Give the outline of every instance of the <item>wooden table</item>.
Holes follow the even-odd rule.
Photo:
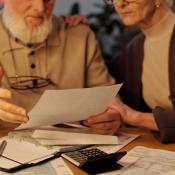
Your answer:
[[[161,144],[152,134],[149,130],[134,128],[121,128],[120,131],[133,134],[138,134],[141,136],[135,140],[128,145],[123,148],[122,151],[128,151],[134,147],[137,146],[143,146],[151,148],[165,149],[166,150],[175,151],[175,143],[173,144]],[[76,167],[70,163],[66,161],[66,162],[71,169],[75,175],[87,175],[87,174]],[[6,135],[9,130],[0,130],[0,137]]]

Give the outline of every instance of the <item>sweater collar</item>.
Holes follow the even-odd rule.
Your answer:
[[[149,38],[147,37],[154,39],[152,38],[157,38],[167,35],[172,29],[173,28],[167,26],[173,26],[174,28],[175,22],[175,14],[171,11],[169,10],[163,18],[162,18],[160,22],[156,24],[152,27],[148,29],[142,30],[146,37]]]

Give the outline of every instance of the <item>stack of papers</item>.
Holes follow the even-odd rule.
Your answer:
[[[76,149],[85,147],[88,144],[92,144],[99,148],[101,150],[109,154],[113,153],[118,151],[126,145],[136,139],[136,138],[140,136],[135,134],[121,133],[121,132],[116,135],[118,136],[114,136],[98,135],[90,134],[90,131],[87,127],[81,126],[83,125],[65,123],[64,125],[67,126],[67,125],[72,127],[70,128],[64,127],[61,125],[63,127],[45,127],[41,129],[35,130],[14,131],[8,134],[9,138],[13,138],[19,140],[24,140],[35,144],[39,144],[51,147],[53,149],[55,149],[55,151],[60,152],[69,151],[69,149]],[[89,139],[84,141],[84,137],[83,137],[85,133],[89,134],[85,136]],[[59,135],[59,139],[56,139],[59,132],[56,131],[63,131]],[[82,137],[79,141],[79,134],[84,134],[80,136]],[[53,131],[54,135],[49,136]],[[104,143],[104,144],[95,144],[99,143]],[[108,145],[106,141],[106,140],[108,140]],[[68,143],[65,146],[64,143]],[[72,136],[73,133],[74,139]],[[71,144],[75,143],[75,145]],[[94,140],[95,137],[95,142]]]
[[[118,144],[118,140],[117,136],[103,135],[93,134],[75,133],[66,132],[60,131],[39,130],[35,130],[32,136],[32,138],[36,139],[41,145],[79,145],[84,145],[82,144],[88,145],[90,144],[95,145],[93,144],[97,145],[101,144],[106,145]]]

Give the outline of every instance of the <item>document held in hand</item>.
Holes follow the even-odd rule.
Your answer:
[[[76,89],[60,90],[49,90],[45,91],[43,95],[41,97],[38,102],[28,114],[29,118],[30,118],[28,122],[19,126],[17,129],[37,128],[38,126],[52,125],[60,123],[76,121],[83,120],[87,119],[90,116],[104,112],[109,104],[115,96],[116,96],[122,85],[123,84],[120,84],[116,85],[108,86],[89,88]]]

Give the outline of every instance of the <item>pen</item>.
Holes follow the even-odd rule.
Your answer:
[[[5,140],[1,142],[0,149],[0,155],[1,157],[7,144],[7,141]]]

